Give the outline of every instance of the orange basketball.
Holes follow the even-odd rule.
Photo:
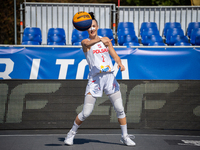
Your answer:
[[[74,26],[77,30],[84,31],[90,28],[92,23],[92,19],[89,13],[83,11],[79,11],[81,12],[76,13],[73,18],[73,22],[72,20]]]

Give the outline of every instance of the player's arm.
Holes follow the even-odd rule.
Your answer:
[[[125,68],[121,62],[121,59],[120,58],[114,49],[112,43],[110,39],[106,37],[104,40],[102,37],[101,41],[108,47],[109,51],[109,52],[111,56],[115,61],[118,65],[118,70],[120,67],[122,72],[123,70],[124,72]]]
[[[88,40],[90,39],[86,39],[82,40],[81,44],[83,48],[83,51],[86,52],[90,49],[90,47],[96,43],[101,41],[102,40],[98,37],[99,38]]]

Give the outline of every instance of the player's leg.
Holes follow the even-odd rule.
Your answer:
[[[135,146],[136,144],[131,139],[132,135],[128,135],[127,128],[126,116],[124,111],[123,102],[121,97],[121,93],[122,92],[118,91],[114,93],[110,95],[109,94],[109,98],[111,102],[112,103],[117,115],[119,124],[120,124],[121,129],[122,133],[121,139],[120,141],[126,145],[129,146]]]
[[[74,125],[80,126],[85,119],[92,113],[96,100],[96,97],[101,97],[103,92],[104,91],[100,90],[101,88],[100,81],[98,75],[97,75],[94,77],[90,76],[89,81],[88,79],[88,83],[86,87],[85,95],[84,104],[82,112],[79,113],[76,118],[74,122],[76,124]],[[75,130],[74,130],[75,132],[77,131]]]
[[[67,137],[66,136],[64,143],[65,141],[65,144],[69,145],[73,145],[73,140],[78,129],[84,120],[88,117],[89,117],[93,110],[96,100],[95,96],[94,98],[89,92],[85,97],[84,102],[83,110],[78,114],[70,131],[68,132]]]
[[[92,112],[96,101],[96,97],[93,97],[89,92],[85,97],[84,104],[82,112],[79,113],[75,121],[77,121],[75,122],[79,125],[88,117],[89,117]]]

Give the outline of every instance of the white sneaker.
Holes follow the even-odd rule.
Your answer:
[[[67,135],[67,137],[65,137],[64,143],[68,145],[73,145],[73,141],[76,134],[76,132],[75,132],[71,130],[70,130]]]
[[[123,137],[125,136],[121,136],[121,138],[120,142],[128,146],[134,146],[137,144],[135,142],[130,139],[134,139],[135,138],[134,135],[126,135],[128,136]]]

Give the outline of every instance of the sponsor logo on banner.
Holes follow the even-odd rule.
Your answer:
[[[5,69],[1,69],[0,72],[0,79],[39,79],[37,78],[44,79],[55,79],[55,78],[50,77],[53,75],[49,73],[49,68],[46,67],[46,69],[42,64],[41,66],[42,59],[33,59],[31,64],[26,65],[31,67],[25,70],[29,73],[25,73],[24,70],[16,70],[22,72],[28,76],[28,78],[19,77],[21,78],[19,78],[15,77],[15,73],[16,74],[14,69],[16,66],[14,65],[18,62],[14,62],[11,58],[0,58],[0,66],[3,65],[5,66]],[[68,74],[69,73],[73,71],[74,72],[76,72],[76,77],[74,76],[70,76],[70,78],[75,79],[84,79],[84,76],[85,72],[89,73],[89,70],[86,70],[86,66],[88,65],[86,59],[83,59],[79,62],[77,67],[73,67],[73,70],[69,70],[69,67],[75,65],[75,63],[76,59],[56,59],[54,66],[60,66],[58,72],[56,73],[55,70],[51,70],[50,72],[54,72],[54,73],[58,74],[58,77],[56,79],[65,79]],[[120,72],[122,73],[122,79],[129,79],[129,78],[127,59],[122,59],[122,64],[123,62],[126,69],[124,72]],[[101,66],[101,72],[109,72],[110,70],[110,66]],[[114,66],[114,72],[115,76],[117,74],[119,70],[117,68],[117,63],[115,63]],[[41,68],[45,68],[44,72],[42,74],[47,78],[41,78],[40,75],[41,74],[40,70]],[[12,77],[11,75],[12,73]]]

